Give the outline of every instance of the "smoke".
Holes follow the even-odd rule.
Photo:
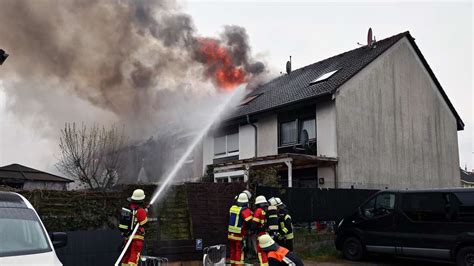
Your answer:
[[[205,97],[215,94],[217,89],[234,87],[244,82],[250,82],[265,70],[263,63],[255,61],[251,56],[248,38],[245,29],[237,26],[225,26],[220,38],[207,38],[197,35],[191,16],[183,13],[176,1],[162,0],[158,1],[146,0],[98,1],[86,0],[68,1],[46,0],[39,1],[19,0],[4,0],[0,9],[0,27],[1,45],[11,56],[0,72],[8,99],[7,108],[14,113],[40,116],[44,119],[56,120],[56,116],[47,111],[48,106],[55,105],[57,110],[62,104],[61,116],[68,116],[67,104],[43,97],[37,98],[37,94],[45,95],[68,94],[70,101],[82,101],[86,110],[93,106],[108,114],[113,113],[119,122],[127,124],[138,130],[144,131],[142,135],[150,134],[150,130],[142,130],[155,122],[158,113],[165,112],[163,103],[177,101],[185,93]],[[212,41],[228,55],[229,61],[215,60],[206,58],[209,54],[202,53],[202,40]],[[42,104],[40,112],[31,109]],[[240,74],[237,79],[233,74],[235,69]],[[24,101],[31,102],[28,106],[23,105]],[[70,113],[71,118],[78,117]]]

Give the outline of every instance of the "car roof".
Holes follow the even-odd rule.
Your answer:
[[[407,193],[420,193],[439,192],[473,192],[474,194],[474,188],[467,188],[457,187],[455,188],[439,188],[419,189],[410,189],[400,190],[402,189],[397,190],[393,190],[387,189],[389,190],[383,190],[379,192],[388,192]]]
[[[26,198],[25,198],[21,195],[17,193],[11,192],[6,192],[0,191],[0,208],[26,208],[33,209],[33,207]]]

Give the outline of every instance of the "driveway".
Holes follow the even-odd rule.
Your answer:
[[[439,262],[414,260],[402,258],[392,258],[386,257],[372,256],[362,262],[355,262],[342,259],[336,259],[329,261],[317,261],[305,260],[304,263],[306,265],[329,266],[357,265],[362,266],[372,266],[376,265],[393,266],[409,266],[413,265],[420,266],[451,266],[454,264]]]

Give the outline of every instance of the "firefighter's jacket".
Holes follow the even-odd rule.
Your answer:
[[[266,211],[262,208],[258,208],[256,209],[255,209],[252,221],[252,228],[257,234],[259,236],[265,233],[266,233],[267,227]]]
[[[287,240],[291,240],[294,238],[292,220],[290,215],[287,210],[283,209],[280,209],[279,216],[279,231],[280,235],[284,237]]]
[[[267,224],[268,230],[270,235],[273,236],[277,234],[279,230],[279,226],[278,209],[276,206],[268,206],[267,213],[266,211]]]
[[[274,251],[269,251],[267,257],[268,255],[268,262],[269,266],[278,266],[282,265],[287,266],[285,265],[298,266],[303,266],[303,262],[294,254],[284,247],[278,246],[278,248]]]
[[[145,209],[134,203],[131,203],[130,206],[131,209],[134,210],[134,217],[131,229],[133,230],[138,222],[139,226],[139,227],[136,233],[133,238],[133,239],[144,240],[145,233],[145,229],[144,226],[147,222],[147,212]]]
[[[248,227],[248,223],[252,222],[253,216],[252,211],[248,207],[242,206],[234,205],[230,208],[229,213],[228,236],[228,240],[233,240],[242,241],[247,234]]]

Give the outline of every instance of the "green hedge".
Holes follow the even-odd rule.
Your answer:
[[[19,193],[26,197],[36,209],[48,231],[68,231],[83,230],[116,229],[118,224],[118,219],[121,207],[128,205],[127,199],[132,193],[135,188],[143,188],[149,200],[157,187],[152,185],[142,186],[134,185],[130,186],[115,187],[115,190],[109,192],[87,191],[54,191],[38,190],[28,191],[7,189]],[[179,239],[191,239],[190,220],[188,210],[186,192],[184,186],[171,186],[166,192],[165,197],[149,210],[149,222],[146,228],[147,234],[147,241]],[[5,188],[0,188],[0,190],[8,190]]]

